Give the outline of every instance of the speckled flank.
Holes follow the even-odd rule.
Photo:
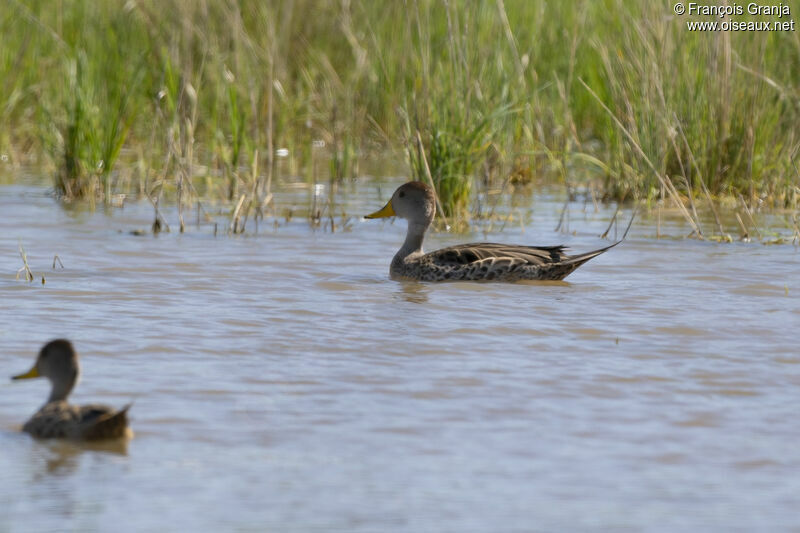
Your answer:
[[[125,437],[127,430],[127,407],[118,412],[108,406],[98,405],[74,406],[64,401],[50,402],[44,406],[27,421],[23,427],[24,431],[38,438],[63,438],[85,440],[93,440],[117,438]]]
[[[390,268],[390,273],[393,278],[427,281],[499,281],[510,282],[526,280],[562,280],[585,262],[601,254],[617,244],[598,250],[575,256],[566,255],[562,246],[548,247],[534,247],[485,243],[456,246],[442,249],[424,255],[412,255],[403,258],[395,257]]]

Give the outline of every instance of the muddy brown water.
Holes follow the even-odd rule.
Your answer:
[[[0,531],[503,531],[634,530],[775,531],[800,529],[800,428],[797,417],[800,400],[800,255],[795,247],[745,243],[719,244],[682,239],[655,239],[655,218],[640,217],[626,242],[582,267],[562,284],[421,284],[388,280],[388,263],[404,237],[405,224],[351,219],[347,231],[314,230],[302,216],[262,224],[257,234],[214,236],[212,227],[189,225],[187,233],[140,237],[129,233],[152,223],[152,209],[147,202],[129,202],[120,210],[62,208],[41,186],[0,185],[0,368],[6,377],[28,369],[41,343],[58,336],[71,337],[82,356],[83,376],[72,400],[120,405],[134,400],[131,417],[136,436],[126,447],[93,447],[33,440],[18,429],[46,398],[46,382],[0,383]],[[575,252],[596,248],[614,209],[571,207],[570,233],[554,233],[563,198],[537,194],[525,208],[529,222],[508,224],[502,232],[430,235],[426,247],[478,240],[570,245]],[[355,216],[381,207],[398,180],[380,186],[358,186],[342,199],[342,210]],[[15,279],[21,241],[37,279],[33,284]],[[677,236],[689,233],[679,219],[664,219],[660,232]],[[280,205],[305,202],[307,193],[290,190],[276,195]],[[51,267],[56,253],[64,266]]]

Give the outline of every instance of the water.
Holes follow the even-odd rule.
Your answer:
[[[405,283],[388,280],[388,262],[404,237],[404,224],[350,219],[348,231],[314,230],[302,216],[263,223],[257,235],[215,237],[209,225],[154,237],[129,234],[152,223],[152,208],[144,202],[105,212],[60,207],[39,186],[0,186],[1,371],[8,376],[28,369],[41,343],[59,336],[71,337],[82,356],[83,378],[72,398],[76,402],[135,403],[130,413],[136,437],[125,447],[91,447],[68,443],[34,441],[18,429],[46,397],[45,381],[0,383],[0,531],[544,531],[611,530],[800,531],[800,433],[796,415],[800,392],[800,280],[796,247],[655,238],[654,219],[641,216],[626,243],[583,266],[564,283],[523,285]],[[571,208],[570,234],[553,233],[563,201],[556,196],[536,196],[528,224],[509,223],[501,234],[431,234],[426,247],[483,239],[536,244],[567,243],[578,253],[607,244],[599,238],[614,210]],[[380,208],[396,183],[361,186],[342,208],[352,215]],[[37,280],[33,283],[15,280],[21,240]],[[688,234],[679,220],[662,220],[661,233]],[[278,204],[304,201],[305,191],[279,193]],[[51,267],[56,253],[65,267]]]

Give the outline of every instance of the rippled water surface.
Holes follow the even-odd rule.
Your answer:
[[[655,221],[641,216],[625,243],[580,268],[565,284],[419,284],[388,280],[388,262],[404,237],[405,223],[351,219],[343,232],[312,228],[303,216],[264,222],[258,232],[232,237],[207,225],[153,237],[129,233],[152,224],[152,209],[146,201],[107,211],[63,208],[37,186],[0,186],[0,367],[6,376],[29,369],[41,343],[58,336],[71,337],[82,356],[83,378],[72,400],[122,405],[134,400],[131,416],[136,436],[126,447],[90,447],[32,440],[18,429],[48,394],[46,381],[0,382],[0,531],[514,531],[627,530],[800,531],[800,347],[800,253],[793,247],[655,238]],[[498,234],[431,234],[427,247],[484,239],[534,244],[567,244],[579,252],[608,244],[599,238],[614,210],[571,207],[570,233],[554,233],[563,199],[535,195],[523,227],[517,218]],[[382,206],[396,182],[382,186],[365,185],[348,194],[342,210],[362,214]],[[21,241],[37,279],[33,284],[15,279]],[[661,233],[688,234],[678,222],[663,223]],[[290,191],[277,196],[279,205],[305,195]]]

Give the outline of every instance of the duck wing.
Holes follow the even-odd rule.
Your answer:
[[[569,257],[565,252],[566,246],[548,246],[544,247],[500,244],[496,243],[473,243],[453,246],[434,251],[425,255],[432,263],[444,266],[464,266],[488,259],[492,259],[519,264],[542,265],[561,262]]]
[[[619,242],[606,247],[586,253],[573,256],[567,255],[565,246],[528,246],[491,243],[478,243],[459,245],[437,250],[424,255],[420,259],[421,266],[430,279],[441,280],[506,280],[511,281],[524,279],[535,280],[561,280],[587,261],[616,246]]]

